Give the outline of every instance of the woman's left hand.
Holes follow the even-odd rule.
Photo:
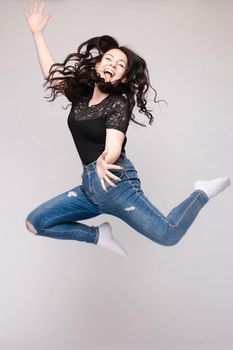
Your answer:
[[[115,180],[120,180],[120,178],[110,172],[108,169],[117,169],[121,170],[122,168],[121,166],[112,164],[108,164],[105,160],[105,156],[107,155],[108,151],[109,150],[106,150],[102,152],[102,153],[98,158],[96,164],[96,169],[98,177],[101,183],[101,185],[104,191],[108,191],[107,190],[105,186],[104,180],[110,185],[113,187],[118,187],[109,179],[111,178]]]

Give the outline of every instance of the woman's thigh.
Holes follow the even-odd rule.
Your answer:
[[[30,212],[27,217],[26,221],[30,224],[37,230],[43,229],[62,223],[83,220],[91,218],[96,216],[101,213],[97,205],[91,202],[87,197],[81,186],[77,186],[68,191],[58,195],[51,199],[43,203]]]
[[[156,229],[160,226],[161,221],[167,222],[166,218],[145,195],[141,187],[141,182],[137,174],[137,170],[126,170],[120,181],[117,185],[117,188],[113,188],[108,187],[108,191],[102,195],[103,200],[101,204],[101,208],[104,212],[118,217],[124,221],[137,231],[139,232],[148,238],[160,243],[160,236],[159,232],[155,233]]]

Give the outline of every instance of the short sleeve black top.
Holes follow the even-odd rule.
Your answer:
[[[91,95],[82,96],[78,101],[72,101],[72,107],[69,114],[67,122],[80,157],[83,164],[87,165],[96,160],[105,149],[106,129],[114,129],[119,130],[126,134],[130,118],[129,102],[123,95],[119,95],[110,94],[99,103],[96,105],[88,106],[91,96]],[[128,138],[125,136],[122,146],[121,152],[125,152],[125,146]]]

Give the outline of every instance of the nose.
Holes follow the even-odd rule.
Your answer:
[[[115,69],[116,67],[116,63],[111,62],[110,65],[114,67]]]

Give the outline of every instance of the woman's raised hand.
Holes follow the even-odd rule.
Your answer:
[[[105,156],[107,155],[108,151],[109,150],[105,150],[98,158],[96,164],[96,169],[98,177],[101,183],[101,185],[104,191],[108,191],[107,190],[105,186],[104,180],[108,183],[113,187],[117,187],[109,178],[109,177],[115,180],[120,180],[120,178],[111,173],[108,169],[117,169],[121,170],[122,168],[121,166],[112,164],[108,164],[105,160]]]
[[[43,2],[39,5],[38,1],[37,0],[33,0],[35,1],[29,5],[28,8],[24,13],[27,20],[30,28],[33,34],[40,32],[44,29],[49,19],[52,15],[52,14],[46,15],[48,16],[43,15],[43,11],[45,6],[45,1],[41,1]]]

